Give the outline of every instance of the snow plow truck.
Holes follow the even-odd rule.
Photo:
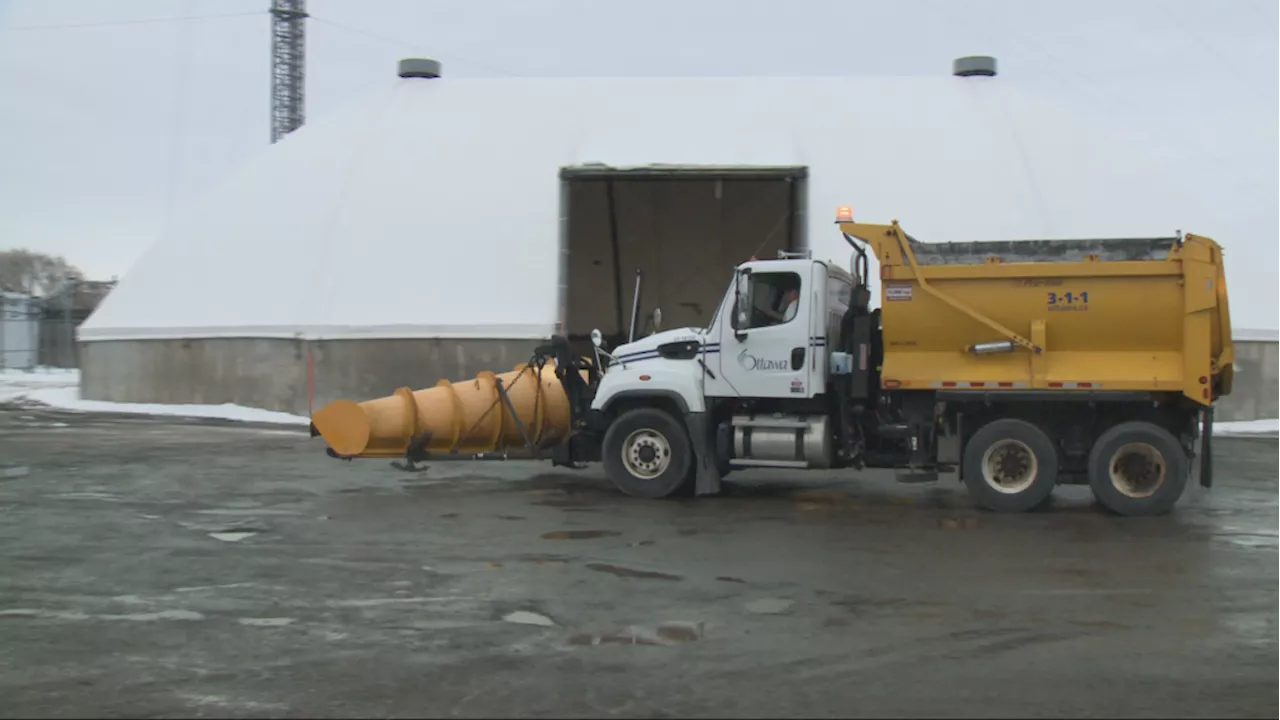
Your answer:
[[[777,259],[753,259],[736,267],[709,325],[661,331],[609,348],[596,331],[589,351],[575,350],[563,336],[552,337],[525,366],[416,391],[403,387],[383,399],[333,402],[312,413],[311,431],[335,458],[402,458],[407,463],[449,459],[540,458],[574,469],[598,461],[621,492],[645,498],[716,495],[726,474],[743,469],[892,469],[902,482],[937,482],[941,475],[957,475],[977,504],[995,512],[1024,512],[1044,504],[1058,484],[1087,484],[1103,507],[1128,516],[1163,514],[1175,505],[1194,472],[1204,488],[1213,484],[1211,444],[1215,400],[1232,392],[1233,352],[1222,248],[1209,237],[1178,233],[1171,237],[940,243],[920,243],[894,221],[889,225],[856,223],[849,207],[841,207],[835,223],[852,250],[850,267],[814,259],[809,252],[780,252]],[[871,256],[880,268],[877,279],[869,276]]]

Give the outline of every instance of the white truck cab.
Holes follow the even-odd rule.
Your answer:
[[[852,274],[832,263],[814,260],[807,255],[783,254],[776,260],[752,260],[737,267],[708,328],[687,327],[659,332],[604,352],[603,374],[590,407],[608,424],[601,453],[610,475],[632,494],[659,496],[671,494],[667,484],[688,477],[691,468],[669,467],[705,457],[716,470],[714,478],[699,478],[698,486],[718,484],[718,477],[736,466],[797,467],[829,467],[832,463],[827,411],[823,405],[833,370],[827,347],[835,343],[855,285]],[[748,401],[752,404],[719,428],[707,428],[710,405]],[[712,437],[735,448],[718,453],[685,445],[691,438]],[[715,457],[733,457],[726,463],[716,463]]]
[[[854,280],[848,272],[834,264],[808,259],[788,259],[755,260],[739,266],[708,328],[685,327],[656,333],[612,350],[592,406],[596,410],[606,409],[619,394],[647,393],[660,389],[677,394],[690,412],[702,412],[707,398],[812,398],[826,392],[828,373],[827,340],[837,335],[839,323],[849,304]]]

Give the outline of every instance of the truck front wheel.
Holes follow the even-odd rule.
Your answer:
[[[1058,460],[1054,444],[1044,432],[1031,423],[1016,419],[998,419],[979,428],[966,444],[962,464],[963,481],[976,504],[996,512],[1016,513],[1028,511],[1044,503],[1052,493],[1057,480]]]
[[[603,463],[608,477],[621,491],[629,495],[647,498],[661,498],[676,494],[693,480],[692,452],[687,432],[681,423],[664,411],[652,408],[639,408],[625,412],[611,424],[605,435],[602,447]]]
[[[1090,487],[1099,503],[1117,514],[1129,516],[1159,515],[1168,512],[1182,495],[1190,472],[1190,461],[1176,438],[1164,428],[1148,422],[1133,421],[1119,424],[1104,432],[1096,441],[1089,457],[1088,474]]]

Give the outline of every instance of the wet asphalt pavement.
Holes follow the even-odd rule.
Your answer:
[[[1217,487],[1191,490],[1171,517],[1115,518],[1095,507],[1086,488],[1060,489],[1048,511],[1005,517],[974,509],[959,483],[948,477],[935,486],[903,486],[875,473],[735,473],[727,497],[684,501],[645,501],[619,496],[595,470],[575,472],[529,463],[435,464],[421,474],[393,470],[386,461],[337,462],[301,432],[0,407],[0,461],[28,465],[28,476],[0,480],[0,717],[805,717],[1277,717],[1277,440],[1224,439],[1217,443]]]

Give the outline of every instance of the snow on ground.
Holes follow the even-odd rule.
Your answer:
[[[0,403],[32,403],[75,412],[101,412],[217,419],[248,422],[294,425],[307,425],[310,421],[306,417],[231,404],[213,405],[198,405],[106,402],[81,399],[79,393],[79,371],[62,369],[38,369],[31,372],[0,370]]]
[[[0,370],[0,403],[29,402],[69,411],[122,413],[207,418],[249,422],[306,425],[310,421],[306,417],[230,404],[214,405],[181,405],[103,402],[79,399],[79,370],[39,369],[31,372]],[[1261,420],[1214,423],[1214,434],[1221,436],[1280,436],[1280,419],[1265,419]]]
[[[1214,423],[1213,434],[1219,436],[1280,436],[1280,419],[1263,419],[1259,420]]]
[[[0,402],[10,402],[23,396],[29,392],[42,389],[72,386],[77,386],[79,378],[78,370],[54,369],[42,369],[28,372],[8,369],[0,370]]]

